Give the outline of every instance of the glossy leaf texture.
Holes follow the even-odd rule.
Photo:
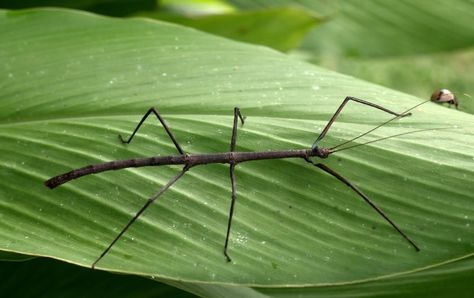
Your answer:
[[[76,11],[50,9],[46,10],[2,11],[0,17],[0,63],[4,71],[0,75],[0,165],[0,250],[51,257],[88,268],[147,199],[179,171],[180,167],[165,167],[130,169],[87,176],[50,191],[42,183],[52,176],[93,163],[147,156],[176,154],[176,150],[155,119],[149,119],[131,144],[122,145],[117,138],[118,133],[128,135],[149,107],[154,106],[160,111],[187,153],[226,152],[229,146],[233,107],[239,106],[247,119],[239,131],[237,150],[243,151],[298,149],[308,148],[346,95],[364,98],[399,112],[420,103],[419,99],[316,67],[263,47],[239,43],[175,25],[144,19],[113,19]],[[237,285],[280,287],[318,286],[364,281],[421,270],[471,255],[474,247],[473,161],[474,129],[472,116],[427,102],[413,111],[413,115],[387,125],[359,142],[427,128],[451,128],[406,135],[334,154],[325,163],[341,173],[368,194],[422,249],[418,253],[362,200],[338,181],[301,160],[279,160],[242,163],[236,167],[238,196],[229,249],[233,261],[228,264],[222,254],[230,202],[229,165],[212,165],[193,168],[144,213],[98,265],[98,269],[149,276],[170,283],[179,281],[212,287]],[[351,102],[321,145],[330,146],[351,138],[390,118],[388,114]]]

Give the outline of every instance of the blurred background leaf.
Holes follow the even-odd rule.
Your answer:
[[[137,15],[173,22],[192,27],[207,32],[240,41],[267,46],[285,52],[298,47],[305,36],[319,21],[316,17],[308,13],[308,11],[299,8],[285,7],[283,8],[272,8],[263,10],[244,12],[235,12],[224,14],[201,16],[186,17],[181,15],[159,12],[141,13]]]

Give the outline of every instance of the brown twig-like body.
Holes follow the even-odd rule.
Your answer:
[[[200,165],[218,163],[230,165],[230,176],[232,193],[224,249],[224,254],[227,261],[231,261],[228,251],[228,247],[232,221],[237,196],[235,170],[237,164],[249,161],[289,158],[300,158],[338,179],[349,187],[378,213],[419,252],[418,246],[367,196],[348,180],[338,173],[322,163],[316,163],[312,161],[312,157],[324,159],[334,152],[345,149],[336,149],[347,142],[332,148],[318,148],[318,142],[322,140],[347,102],[352,101],[366,105],[394,115],[391,119],[355,138],[356,139],[395,119],[410,115],[409,111],[414,109],[417,105],[401,113],[397,113],[380,106],[358,98],[346,97],[310,149],[286,150],[278,151],[236,152],[237,130],[239,118],[244,125],[244,119],[238,107],[234,108],[234,121],[229,152],[204,154],[186,154],[161,116],[154,108],[150,108],[141,120],[129,138],[125,140],[119,135],[120,140],[124,143],[130,143],[138,130],[149,115],[154,114],[161,123],[180,155],[160,156],[108,162],[84,167],[53,177],[45,182],[46,186],[52,189],[62,184],[86,175],[112,170],[117,170],[132,167],[175,165],[183,165],[183,169],[154,195],[148,199],[144,205],[127,224],[94,262],[92,268],[101,260],[124,233],[156,199],[183,176],[190,168]]]
[[[126,160],[121,160],[86,166],[54,177],[46,181],[45,185],[52,189],[71,180],[79,178],[86,175],[98,173],[111,170],[117,170],[134,167],[173,165],[187,165],[189,168],[194,166],[201,165],[218,163],[223,164],[235,164],[249,161],[273,159],[292,158],[306,158],[313,157],[326,158],[329,153],[328,149],[322,148],[317,148],[313,149],[290,150],[280,151],[246,152],[231,152],[211,154],[190,154],[166,156],[159,156],[144,158],[138,158]]]

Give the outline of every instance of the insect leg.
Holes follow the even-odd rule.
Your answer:
[[[340,113],[341,111],[347,103],[347,102],[351,100],[372,107],[386,112],[396,116],[399,117],[403,117],[411,115],[411,113],[404,113],[400,114],[385,108],[381,106],[367,101],[362,99],[360,99],[353,97],[347,96],[343,101],[334,114],[328,122],[326,126],[316,140],[313,145],[313,148],[316,147],[317,143],[324,138],[329,129]]]
[[[236,194],[235,169],[235,162],[231,161],[230,166],[230,175],[232,191],[231,200],[231,204],[229,214],[228,223],[225,242],[224,249],[224,254],[228,262],[232,261],[227,252],[228,245],[230,234],[232,220],[233,216],[234,208],[237,196]],[[245,117],[242,116],[239,108],[235,106],[234,111],[234,117],[230,148],[230,152],[234,152],[237,138],[237,129],[239,117],[243,126]]]
[[[230,174],[232,190],[231,200],[231,204],[229,213],[227,229],[225,242],[224,249],[224,254],[228,262],[232,261],[227,252],[228,244],[229,240],[232,221],[234,209],[235,204],[237,196],[236,191],[236,186],[234,168],[235,170],[235,164],[231,164],[230,167]]]
[[[321,169],[334,177],[345,184],[354,191],[367,203],[387,221],[392,227],[412,245],[416,251],[420,251],[419,247],[390,219],[372,200],[348,180],[327,166],[321,163],[314,163],[308,159],[306,161]]]
[[[128,223],[108,246],[94,262],[90,268],[94,269],[96,264],[107,254],[112,247],[118,240],[126,231],[138,218],[147,208],[150,205],[162,194],[171,186],[185,174],[190,168],[186,165],[181,172],[174,177],[166,184],[155,194],[147,200],[147,201],[144,205]]]
[[[238,119],[240,118],[242,126],[244,123],[245,117],[243,117],[238,107],[235,107],[234,110],[234,114],[233,127],[231,141],[230,148],[230,152],[231,152],[235,151],[235,147],[237,136],[237,129]]]
[[[123,144],[124,143],[130,143],[133,138],[138,130],[142,124],[151,113],[155,115],[162,125],[174,144],[176,148],[180,154],[184,154],[184,152],[179,144],[171,131],[164,120],[154,107],[151,107],[145,114],[142,118],[130,137],[129,136],[128,140],[124,140],[122,136],[119,133],[119,137]]]

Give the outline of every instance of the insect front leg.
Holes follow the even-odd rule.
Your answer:
[[[119,133],[119,139],[123,142],[121,143],[125,143],[129,144],[132,140],[138,130],[150,114],[154,114],[160,122],[167,133],[168,135],[171,139],[179,153],[184,155],[185,154],[183,150],[177,141],[175,137],[168,126],[164,120],[158,112],[154,107],[151,107],[145,114],[142,118],[137,126],[133,132],[127,140],[123,139],[123,138]]]
[[[349,101],[353,101],[372,107],[383,111],[393,115],[397,117],[403,117],[411,115],[411,113],[397,113],[381,106],[362,99],[360,99],[353,97],[347,96],[343,101],[334,114],[328,122],[326,126],[318,137],[313,144],[312,148],[316,147],[319,141],[323,139],[330,128],[344,107]]]

